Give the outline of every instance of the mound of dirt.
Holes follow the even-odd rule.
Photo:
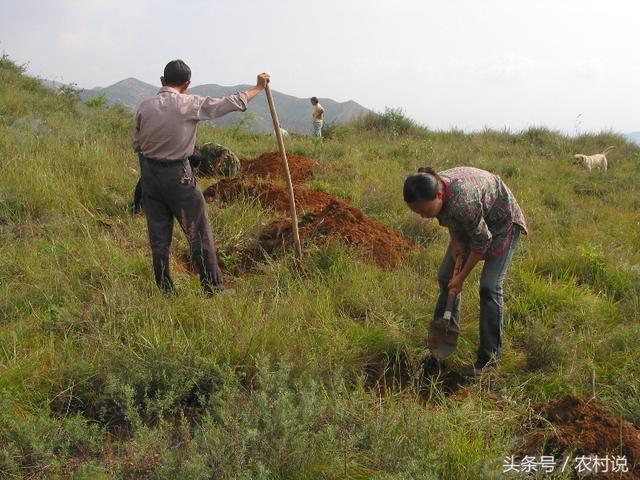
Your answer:
[[[241,160],[241,171],[243,176],[266,178],[273,178],[286,179],[281,157],[278,151],[277,152],[265,153],[254,159],[245,159]],[[292,154],[287,154],[289,169],[293,183],[302,183],[310,179],[313,173],[313,161],[305,157]]]
[[[365,216],[363,212],[328,194],[304,188],[298,185],[312,177],[314,161],[298,155],[288,155],[289,167],[293,182],[296,206],[299,211],[299,229],[301,241],[321,244],[334,240],[341,241],[358,249],[362,254],[384,268],[395,266],[403,256],[413,248],[412,243],[390,228]],[[241,177],[222,180],[206,189],[203,193],[207,201],[219,200],[225,202],[230,202],[241,196],[258,199],[262,205],[272,207],[279,212],[287,214],[289,210],[288,190],[283,186],[256,180],[268,178],[286,178],[279,152],[264,153],[255,159],[242,160]],[[250,268],[252,264],[264,259],[264,254],[273,255],[281,252],[284,247],[292,251],[293,243],[291,220],[283,217],[266,226],[263,230],[256,245],[250,248],[228,252],[230,257],[238,257],[239,272]]]
[[[355,247],[362,252],[365,257],[369,257],[382,267],[394,267],[402,257],[413,248],[413,244],[407,240],[395,231],[381,223],[366,217],[361,210],[350,206],[344,202],[334,199],[325,208],[320,211],[303,215],[299,220],[299,232],[301,241],[313,240],[320,244],[333,240],[338,240]],[[259,248],[269,254],[274,253],[283,246],[290,248],[293,242],[291,221],[287,219],[278,219],[265,227],[259,239]]]
[[[256,182],[235,178],[233,179],[224,179],[206,189],[203,193],[207,201],[219,200],[225,202],[230,202],[241,196],[258,199],[263,206],[272,207],[279,212],[289,213],[289,197],[287,188],[275,184],[264,182]],[[321,210],[334,200],[334,197],[322,192],[307,189],[302,187],[294,186],[294,194],[297,212],[314,211]]]
[[[521,454],[532,455],[536,452],[544,451],[544,454],[559,456],[573,452],[577,455],[605,457],[607,455],[614,456],[626,456],[629,473],[599,473],[597,478],[611,478],[640,479],[640,429],[625,420],[608,415],[603,406],[596,402],[573,396],[566,396],[548,403],[535,404],[532,408],[547,421],[541,420],[528,435],[528,441]]]

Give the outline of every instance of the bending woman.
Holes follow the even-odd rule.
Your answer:
[[[471,376],[480,375],[491,362],[497,362],[501,357],[503,326],[503,281],[514,252],[520,234],[528,234],[524,216],[513,194],[499,176],[483,170],[471,167],[457,167],[438,173],[428,166],[406,178],[403,191],[405,201],[410,209],[424,218],[437,218],[441,226],[448,228],[450,236],[449,246],[440,266],[438,274],[440,292],[435,311],[436,318],[443,315],[449,293],[457,295],[451,318],[456,328],[460,328],[460,293],[469,274],[480,261],[484,260],[480,283],[480,343],[475,364],[464,373]],[[462,256],[463,266],[458,274],[454,275],[455,260]]]

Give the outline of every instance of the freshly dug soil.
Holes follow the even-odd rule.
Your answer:
[[[241,172],[243,176],[253,177],[286,179],[281,157],[278,151],[265,153],[254,159],[241,159]],[[313,173],[313,161],[305,157],[288,153],[287,156],[290,173],[293,183],[302,183],[310,179]]]
[[[233,179],[224,179],[206,189],[203,193],[208,202],[218,200],[225,202],[230,202],[241,196],[258,199],[264,207],[273,207],[277,212],[289,213],[289,197],[287,188],[275,184],[264,182],[255,182],[248,179],[243,180],[235,178]],[[294,185],[294,194],[296,206],[299,213],[307,211],[319,211],[326,207],[335,198],[325,193],[308,189]]]
[[[573,396],[566,396],[548,403],[535,404],[532,408],[551,424],[552,429],[547,422],[540,421],[529,434],[527,443],[523,450],[522,455],[533,455],[543,449],[546,455],[560,456],[573,451],[577,455],[605,457],[607,455],[615,457],[626,456],[629,473],[598,473],[597,478],[640,479],[640,429],[625,420],[608,415],[602,405],[596,402]]]
[[[302,242],[312,240],[323,243],[337,239],[355,247],[362,252],[364,257],[369,257],[381,267],[393,267],[413,248],[413,244],[407,240],[395,231],[381,223],[366,217],[362,211],[339,200],[334,199],[321,211],[303,215],[299,220],[299,233]],[[291,222],[287,219],[278,219],[265,227],[259,239],[258,248],[270,254],[285,246],[290,249],[293,243]]]
[[[320,244],[331,241],[341,241],[356,248],[364,258],[372,260],[382,267],[393,267],[414,247],[412,243],[390,228],[379,222],[367,218],[362,211],[326,193],[303,188],[299,184],[312,177],[314,161],[298,155],[288,155],[289,167],[294,185],[294,194],[299,215],[299,231],[302,242],[314,242]],[[285,215],[265,227],[255,245],[247,249],[228,252],[229,256],[239,256],[239,261],[235,267],[239,272],[250,269],[252,265],[264,259],[266,254],[271,256],[282,252],[284,248],[293,252],[292,224],[287,215],[289,211],[288,190],[282,186],[259,180],[267,178],[286,178],[279,152],[270,152],[249,160],[242,160],[241,176],[233,179],[223,179],[206,189],[203,193],[208,202],[215,200],[230,202],[241,196],[258,199],[263,206],[268,206]]]

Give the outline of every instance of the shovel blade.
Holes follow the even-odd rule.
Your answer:
[[[459,330],[448,320],[440,317],[431,321],[427,340],[427,344],[433,357],[438,361],[442,361],[448,358],[455,352],[459,335]]]

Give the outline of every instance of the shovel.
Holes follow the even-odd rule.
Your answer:
[[[433,319],[430,324],[428,333],[427,344],[431,352],[432,357],[439,361],[445,360],[455,352],[460,331],[452,322],[452,312],[456,296],[454,295],[449,295],[443,316]],[[457,257],[454,272],[454,276],[458,274],[462,267],[462,257]]]
[[[288,188],[290,211],[292,228],[294,243],[298,259],[302,260],[302,249],[299,236],[298,223],[295,202],[293,185],[291,177],[285,148],[279,121],[277,114],[273,97],[269,83],[267,83],[265,89],[266,94],[272,118],[275,133],[282,161]]]

